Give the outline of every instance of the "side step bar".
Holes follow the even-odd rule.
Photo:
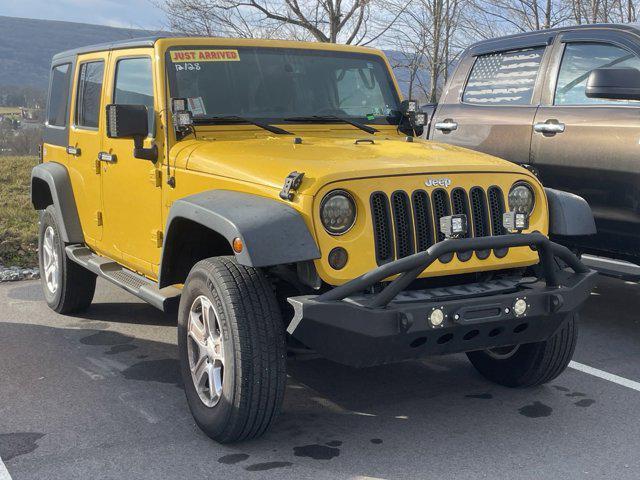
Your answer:
[[[69,259],[89,270],[99,276],[117,285],[164,312],[169,313],[177,311],[181,290],[171,286],[159,289],[156,283],[138,274],[123,267],[113,260],[97,255],[83,245],[71,245],[66,247],[66,253]]]

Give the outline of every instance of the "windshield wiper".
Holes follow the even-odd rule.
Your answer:
[[[373,134],[380,131],[372,127],[352,120],[347,118],[333,115],[314,115],[310,116],[304,116],[284,118],[284,121],[293,122],[298,122],[321,123],[331,121],[335,121],[349,124],[364,131],[368,133]]]
[[[284,134],[293,135],[293,133],[278,127],[252,119],[244,117],[232,115],[227,116],[216,116],[196,118],[194,119],[194,123],[199,124],[231,123],[248,123],[259,127],[276,134]]]

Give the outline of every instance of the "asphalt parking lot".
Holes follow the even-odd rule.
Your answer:
[[[282,479],[379,478],[470,479],[597,478],[636,479],[640,477],[640,390],[640,331],[640,285],[603,278],[584,310],[574,368],[583,365],[597,369],[589,373],[571,368],[549,385],[529,390],[512,390],[488,383],[459,355],[358,370],[343,367],[321,359],[289,359],[290,376],[284,410],[275,427],[261,440],[230,446],[217,445],[199,431],[189,414],[178,373],[174,319],[101,281],[93,307],[80,317],[59,316],[49,311],[42,300],[38,281],[0,284],[0,479],[70,479],[277,478]]]

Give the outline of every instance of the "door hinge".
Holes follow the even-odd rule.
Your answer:
[[[158,248],[162,247],[163,241],[163,232],[159,230],[153,230],[152,233],[152,241],[156,246]]]
[[[150,174],[150,180],[152,184],[156,187],[161,187],[162,183],[162,171],[158,169],[154,169]]]
[[[96,174],[100,174],[101,172],[101,164],[100,160],[95,159],[95,172]]]
[[[103,218],[101,210],[96,212],[96,218],[95,216],[97,226],[102,226],[103,224]]]

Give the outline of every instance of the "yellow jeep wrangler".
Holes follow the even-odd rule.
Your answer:
[[[472,364],[488,379],[507,386],[529,386],[551,381],[568,365],[576,342],[576,312],[594,287],[594,276],[571,251],[549,240],[549,235],[585,235],[595,231],[591,211],[582,198],[544,188],[532,173],[506,161],[457,147],[418,140],[425,120],[413,101],[403,100],[384,53],[366,48],[311,43],[191,37],[130,40],[60,53],[53,58],[42,160],[32,173],[32,203],[40,212],[40,264],[44,294],[50,307],[58,313],[78,312],[90,307],[98,275],[165,311],[177,311],[180,366],[189,405],[198,425],[214,440],[229,442],[260,436],[274,422],[285,393],[287,342],[348,365],[363,366],[431,355],[466,352]]]

